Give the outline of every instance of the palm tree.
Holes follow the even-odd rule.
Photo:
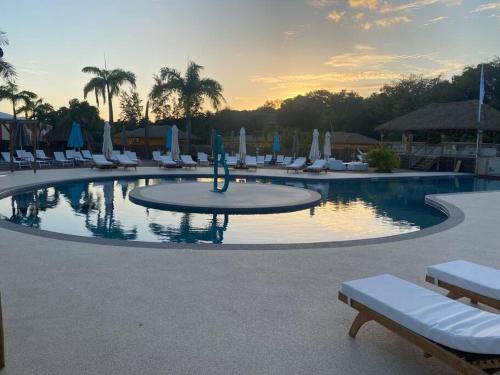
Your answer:
[[[128,82],[132,87],[136,88],[136,77],[134,73],[120,69],[109,70],[91,66],[87,66],[82,69],[82,72],[96,75],[84,86],[84,98],[86,99],[88,94],[93,91],[95,95],[96,102],[99,107],[99,97],[102,97],[104,103],[108,100],[109,117],[109,121],[112,126],[113,122],[113,110],[112,99],[120,93],[120,88],[123,84]],[[122,133],[126,132],[124,126],[122,126]]]
[[[178,99],[178,104],[183,110],[186,121],[186,144],[187,152],[191,153],[191,120],[193,115],[200,111],[204,99],[208,99],[211,103],[214,109],[218,109],[225,99],[222,95],[223,87],[216,81],[209,78],[200,78],[200,73],[203,67],[190,60],[184,78],[180,72],[174,69],[166,67],[161,69],[159,75],[154,77],[155,83],[150,93],[152,99],[157,98],[166,93],[173,93],[177,95]]]
[[[25,113],[25,118],[33,121],[33,126],[32,130],[33,138],[33,152],[34,158],[33,169],[36,174],[36,151],[38,147],[38,140],[40,136],[40,132],[43,130],[42,125],[46,122],[48,118],[50,113],[54,112],[54,108],[48,103],[44,102],[43,98],[39,98],[35,100],[30,99],[26,100],[24,105],[17,110]]]
[[[14,67],[9,63],[3,59],[3,53],[0,53],[0,77],[7,81],[13,80],[16,76],[16,73]],[[6,36],[6,33],[1,30],[0,31],[0,47],[4,46],[9,44],[8,40]],[[1,47],[0,50],[1,52]]]
[[[25,105],[31,100],[37,98],[37,95],[34,93],[26,90],[20,91],[17,85],[11,81],[6,84],[0,86],[0,101],[7,100],[11,102],[14,122],[15,126],[16,124],[18,110],[17,106],[20,101]],[[14,141],[13,136],[13,132],[14,128],[12,123],[7,129],[9,133],[10,139],[10,153],[11,163],[10,167],[12,172],[14,170],[13,157]]]

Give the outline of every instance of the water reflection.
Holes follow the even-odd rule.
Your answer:
[[[282,214],[242,216],[214,215],[172,212],[144,208],[128,201],[128,193],[137,186],[178,183],[181,179],[120,179],[116,181],[92,182],[79,182],[26,192],[0,200],[0,211],[9,221],[32,227],[72,234],[122,240],[136,240],[187,243],[242,243],[307,242],[341,240],[382,236],[408,232],[439,223],[445,218],[442,213],[424,204],[424,195],[479,190],[500,190],[500,181],[490,181],[467,178],[444,178],[438,179],[406,179],[348,180],[328,182],[306,181],[272,181],[273,183],[311,189],[320,193],[323,199],[318,206],[305,210]],[[247,178],[238,183],[255,182],[269,183],[271,181]]]

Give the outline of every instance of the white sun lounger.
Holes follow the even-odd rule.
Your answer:
[[[40,168],[41,168],[44,166],[51,167],[51,162],[45,159],[38,159],[38,157],[37,156],[36,162]],[[32,163],[34,163],[35,161],[35,159],[33,155],[30,151],[25,151],[25,154],[28,160]]]
[[[453,261],[430,266],[427,269],[426,281],[448,290],[448,297],[455,299],[465,297],[470,299],[472,303],[476,303],[480,302],[500,310],[500,270],[462,260]]]
[[[74,166],[74,161],[72,160],[70,160],[65,157],[63,152],[54,152],[54,159],[56,163],[58,163],[63,166],[68,165]]]
[[[121,152],[118,150],[112,150],[111,157],[112,161],[117,162],[118,162],[118,155],[121,155]]]
[[[129,167],[131,167],[137,169],[138,162],[132,161],[127,155],[123,154],[118,154],[117,157],[117,163],[125,169],[126,169]]]
[[[273,156],[270,154],[266,154],[264,159],[264,163],[266,164],[270,164],[272,162]]]
[[[202,152],[198,152],[197,155],[197,161],[199,165],[204,165],[208,166],[209,164],[208,156],[206,153]]]
[[[327,172],[328,168],[327,167],[327,161],[323,159],[318,159],[320,160],[316,160],[312,165],[308,166],[306,170],[309,172],[314,172],[319,173],[323,171]]]
[[[257,165],[264,165],[265,163],[265,157],[266,156],[260,155],[256,157]]]
[[[369,167],[368,163],[366,163],[358,161],[354,161],[352,162],[346,163],[347,169],[347,170],[352,171],[365,171],[369,169]]]
[[[160,156],[159,165],[160,167],[169,168],[173,168],[177,167],[177,162],[173,160],[171,156],[169,155],[162,155]]]
[[[191,155],[189,155],[183,154],[185,155],[180,155],[181,161],[183,167],[194,168],[198,167],[197,166],[197,163],[192,159]]]
[[[228,167],[236,168],[238,161],[236,156],[228,156],[226,159],[226,163]]]
[[[137,153],[132,151],[125,151],[125,155],[131,160],[137,163],[141,162],[139,161],[141,160],[137,157]]]
[[[432,356],[441,360],[460,372],[466,374],[480,374],[487,369],[500,369],[500,316],[459,302],[391,275],[381,275],[342,283],[339,299],[359,312],[350,329],[349,335],[354,338],[361,327],[369,321],[375,321],[421,348],[427,356]]]
[[[37,149],[36,152],[37,159],[48,161],[50,162],[53,159],[49,157],[47,155],[46,157],[45,151],[41,149]]]
[[[93,160],[91,152],[88,150],[82,150],[81,153],[84,159],[90,160],[91,161]]]
[[[24,167],[31,168],[31,162],[27,161],[29,160],[19,159],[13,157],[12,161],[18,168],[22,168]],[[2,158],[8,163],[10,163],[11,160],[9,152],[1,152]]]
[[[257,167],[257,158],[254,156],[246,156],[245,159],[245,166],[248,168],[254,168],[256,171]]]
[[[91,168],[95,167],[101,169],[111,168],[115,165],[114,164],[113,162],[107,160],[104,155],[100,154],[93,154],[92,156],[93,160],[93,164],[92,164]]]
[[[161,164],[161,158],[162,156],[160,151],[153,151],[152,153],[152,157],[153,161],[157,162],[160,167]]]
[[[276,164],[283,164],[284,160],[284,155],[277,155],[276,162]]]
[[[305,167],[306,159],[304,158],[297,158],[294,162],[286,166],[287,173],[291,170],[297,172]]]
[[[343,171],[347,169],[346,165],[340,160],[336,159],[329,159],[328,164],[328,168],[333,171]]]
[[[290,156],[286,156],[282,159],[284,160],[280,163],[280,166],[286,166],[292,163],[292,157]]]

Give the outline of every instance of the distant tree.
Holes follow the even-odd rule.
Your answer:
[[[18,107],[17,107],[19,103],[27,104],[31,100],[36,98],[38,96],[36,94],[30,91],[22,90],[24,91],[19,91],[19,87],[15,83],[11,82],[8,82],[4,85],[0,86],[0,101],[5,100],[9,101],[12,106],[12,111],[14,120],[17,120]],[[14,170],[13,157],[14,146],[13,131],[14,127],[10,125],[7,129],[9,133],[10,141],[10,157],[11,159],[10,168],[12,172]]]
[[[13,66],[9,63],[2,57],[0,57],[0,76],[3,80],[7,81],[11,81],[16,78],[16,72]],[[0,28],[0,47],[8,45],[9,43],[5,32],[3,32]]]
[[[123,91],[120,95],[121,120],[129,123],[137,125],[142,117],[143,106],[142,105],[142,101],[139,96],[138,92],[134,90],[130,90],[129,92]]]
[[[191,125],[192,117],[200,112],[204,100],[208,99],[216,111],[224,100],[222,95],[223,87],[216,81],[209,78],[201,78],[200,73],[203,67],[191,61],[188,65],[185,75],[183,77],[180,72],[171,68],[165,67],[160,70],[159,76],[159,80],[155,79],[155,83],[150,93],[152,99],[158,98],[167,93],[173,93],[177,95],[178,105],[182,110],[186,120],[186,152],[191,153],[191,140],[192,136]]]

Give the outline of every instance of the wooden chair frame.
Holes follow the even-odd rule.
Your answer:
[[[456,351],[438,344],[416,333],[397,323],[389,318],[378,313],[366,306],[354,300],[350,299],[340,291],[338,296],[339,300],[349,305],[359,312],[351,326],[349,332],[349,336],[355,338],[360,328],[366,323],[373,320],[418,347],[423,351],[425,357],[435,357],[448,365],[460,373],[466,375],[475,375],[489,373],[494,373],[500,370],[500,356],[483,356],[470,353],[464,353]],[[474,358],[471,360],[467,358],[467,354]]]
[[[426,274],[425,280],[430,283],[438,286],[444,289],[448,290],[447,297],[455,300],[464,297],[469,298],[472,304],[476,304],[479,302],[492,307],[496,309],[500,309],[500,301],[466,289],[457,286],[437,279],[437,283],[435,278]]]

